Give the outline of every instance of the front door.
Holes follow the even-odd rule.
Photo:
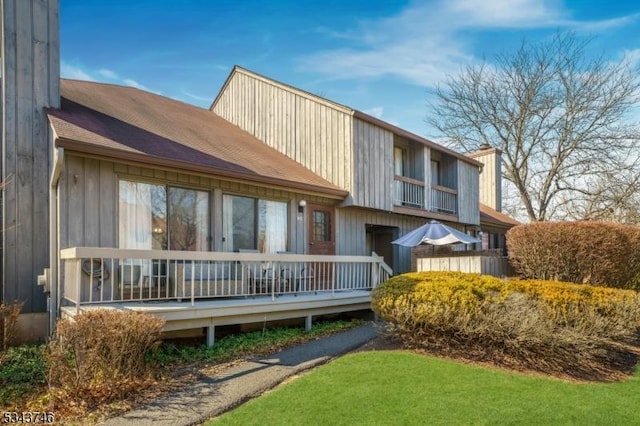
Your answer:
[[[307,210],[309,215],[308,220],[309,225],[308,236],[308,253],[316,255],[335,255],[335,219],[334,208],[329,206],[309,204]]]
[[[394,269],[394,247],[391,242],[396,238],[399,229],[395,227],[372,225],[367,225],[366,229],[368,245],[367,246],[370,250],[376,252],[377,255],[382,256],[385,262],[390,268]]]

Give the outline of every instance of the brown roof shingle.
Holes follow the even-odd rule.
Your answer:
[[[48,109],[47,114],[57,136],[56,145],[68,150],[160,166],[245,180],[324,194],[336,198],[343,198],[349,193],[310,171],[292,159],[278,152],[211,111],[134,88],[91,82],[61,79],[61,109]]]

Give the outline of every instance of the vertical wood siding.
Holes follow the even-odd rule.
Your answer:
[[[478,191],[479,185],[479,175],[477,166],[472,165],[462,161],[458,160],[458,211],[459,209],[458,218],[461,223],[479,225],[479,195]]]
[[[48,106],[57,107],[59,103],[59,61],[58,0],[43,1],[3,0],[1,4],[2,33],[2,111],[4,126],[2,130],[2,150],[3,154],[0,178],[4,185],[2,204],[2,221],[0,228],[3,235],[2,258],[2,298],[7,301],[22,300],[24,313],[45,311],[46,299],[42,289],[36,285],[36,278],[49,263],[49,226],[48,195],[51,152],[49,128],[43,108]]]
[[[501,157],[494,149],[485,152],[484,150],[482,155],[474,155],[473,158],[478,161],[482,162],[484,166],[480,175],[480,198],[481,202],[498,211],[501,211],[502,204],[501,193]]]
[[[392,132],[358,119],[354,119],[354,146],[353,161],[354,183],[352,191],[353,205],[390,211],[393,205],[393,184],[394,180],[393,157],[394,136]]]
[[[222,195],[226,193],[256,197],[289,203],[289,252],[303,253],[306,228],[303,215],[298,215],[298,202],[304,198],[307,202],[319,204],[332,204],[336,202],[322,197],[304,196],[291,192],[220,180],[213,178],[185,174],[177,172],[97,160],[68,154],[60,181],[60,245],[62,249],[77,246],[118,247],[118,180],[122,178],[136,181],[179,186],[209,191],[211,203],[210,225],[212,240],[211,249],[222,250]]]
[[[235,72],[220,96],[213,110],[217,114],[240,127],[273,148],[293,159],[334,184],[349,191],[353,190],[351,178],[352,156],[352,117],[345,112],[326,104],[314,101],[299,94],[241,72]]]

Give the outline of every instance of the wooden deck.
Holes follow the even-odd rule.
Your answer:
[[[145,312],[160,316],[166,321],[164,331],[185,330],[206,327],[208,332],[207,342],[212,345],[215,326],[253,323],[298,318],[304,318],[308,327],[310,327],[312,318],[321,315],[370,309],[370,291],[354,290],[331,293],[305,294],[296,295],[290,294],[282,295],[273,299],[269,296],[264,296],[216,299],[197,299],[193,305],[188,301],[130,301],[80,305],[77,309],[75,305],[61,307],[61,318],[72,318],[79,313],[97,309],[113,309]]]

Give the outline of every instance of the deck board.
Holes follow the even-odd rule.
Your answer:
[[[307,317],[353,311],[370,309],[370,292],[356,290],[331,293],[306,294],[294,295],[288,294],[277,297],[263,296],[240,298],[208,299],[196,299],[192,307],[190,300],[176,301],[134,301],[79,305],[79,312],[101,309],[113,309],[145,312],[160,316],[166,320],[164,331],[182,330],[201,327],[249,323]],[[62,318],[73,318],[76,314],[76,306],[65,306],[61,308]]]

